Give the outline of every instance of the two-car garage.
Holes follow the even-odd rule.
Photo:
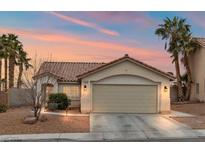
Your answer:
[[[101,85],[93,85],[93,90],[92,94],[93,96],[92,100],[93,104],[93,112],[108,112],[127,113],[156,113],[157,111],[157,86],[153,85]]]

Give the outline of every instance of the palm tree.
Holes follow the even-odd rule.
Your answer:
[[[0,92],[2,89],[1,90],[2,86],[1,88],[2,83],[2,65],[3,51],[3,45],[2,38],[0,35]]]
[[[9,74],[9,88],[15,87],[14,86],[14,77],[15,67],[20,61],[21,60],[23,61],[22,66],[19,65],[20,74],[19,78],[21,78],[18,80],[21,80],[22,72],[23,72],[23,68],[24,66],[26,70],[27,69],[30,67],[29,61],[31,60],[27,57],[27,54],[23,51],[23,47],[22,43],[18,40],[18,36],[17,36],[13,34],[3,34],[0,38],[0,61],[2,57],[3,60],[4,58],[4,73],[5,91],[7,91],[8,85],[7,87],[8,79],[7,74]],[[9,73],[8,70],[8,63],[9,65]],[[1,80],[1,75],[0,78]]]
[[[4,79],[2,79],[2,82],[4,82],[4,90],[7,91],[7,90],[8,86],[7,88],[8,76],[7,78],[8,70],[8,56],[9,58],[8,51],[8,42],[7,37],[4,33],[1,37],[2,49],[1,55],[4,60]]]
[[[22,83],[22,76],[24,68],[25,68],[26,71],[28,69],[33,66],[28,62],[31,60],[31,59],[27,57],[27,53],[22,50],[19,50],[17,60],[17,64],[19,67],[19,72],[17,82],[17,88],[21,88],[20,87]]]
[[[18,36],[17,36],[13,34],[8,34],[8,42],[9,46],[8,44],[9,51],[8,49],[9,55],[9,88],[15,87],[14,86],[14,75],[16,60],[17,51],[21,49],[22,45],[20,44],[22,43],[17,40]]]
[[[177,17],[174,17],[172,20],[168,18],[164,19],[164,23],[159,25],[159,28],[156,29],[155,34],[162,38],[161,39],[166,41],[165,44],[165,50],[167,50],[171,55],[171,56],[173,59],[172,63],[175,63],[176,76],[177,80],[179,102],[183,100],[183,94],[182,87],[180,70],[179,61],[179,55],[181,51],[181,45],[180,40],[181,42],[182,33],[184,33],[184,28],[188,28],[187,29],[191,26],[187,24],[185,24],[185,19],[181,19]]]

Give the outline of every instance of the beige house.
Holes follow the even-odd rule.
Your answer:
[[[205,101],[205,38],[196,38],[197,42],[200,44],[200,48],[195,52],[191,54],[189,59],[191,71],[192,73],[193,82],[191,92],[191,100],[194,100]]]
[[[120,113],[155,113],[170,112],[170,80],[174,80],[173,76],[160,70],[139,61],[126,55],[125,56],[109,63],[95,63],[73,62],[45,62],[41,67],[35,79],[37,80],[37,91],[45,93],[49,91],[53,93],[64,92],[72,101],[72,106],[80,107],[82,113],[88,113],[92,112],[103,113],[109,112]],[[44,81],[47,81],[48,75],[52,79],[44,85]]]

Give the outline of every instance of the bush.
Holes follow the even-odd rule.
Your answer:
[[[7,110],[7,106],[3,104],[0,104],[0,113],[8,111]]]
[[[71,100],[67,98],[67,95],[63,93],[58,93],[54,94],[50,94],[49,97],[48,105],[51,103],[55,103],[59,106],[57,108],[60,110],[64,110],[65,109],[71,104]]]
[[[48,105],[48,109],[52,111],[59,109],[58,108],[58,104],[56,103],[49,103]]]
[[[58,106],[59,111],[60,110],[63,110],[67,108],[63,103],[59,103]]]

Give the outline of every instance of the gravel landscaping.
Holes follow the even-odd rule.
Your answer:
[[[196,116],[194,117],[174,117],[173,119],[185,124],[189,126],[194,129],[205,129],[205,103],[195,103],[191,104],[185,104],[173,105],[171,106],[172,110],[182,112],[192,114]]]
[[[68,116],[48,115],[45,116],[49,119],[45,122],[40,122],[40,121],[32,125],[22,123],[23,119],[27,116],[32,115],[31,111],[31,107],[26,106],[28,107],[24,107],[12,108],[8,110],[4,113],[0,113],[0,135],[7,134],[25,134],[46,133],[73,133],[84,132],[88,132],[90,131],[89,124],[89,116]]]

